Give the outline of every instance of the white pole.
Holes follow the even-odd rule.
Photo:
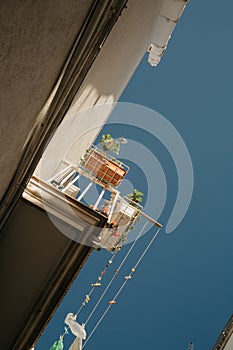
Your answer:
[[[96,210],[97,209],[101,199],[102,199],[103,196],[105,192],[105,188],[103,188],[95,204],[94,205],[93,209]]]
[[[60,171],[58,174],[56,174],[48,180],[47,181],[49,184],[51,182],[61,175],[65,172],[70,168],[73,166],[71,165],[69,165],[69,166]]]
[[[93,183],[94,182],[90,182],[84,190],[77,199],[79,202],[81,200],[88,191],[92,185]]]
[[[75,177],[74,178],[70,183],[68,183],[66,187],[63,187],[65,188],[61,190],[63,191],[67,190],[69,186],[70,186],[79,179],[81,175],[79,174]]]
[[[110,211],[108,219],[108,223],[110,223],[112,215],[116,205],[117,200],[119,196],[119,191],[117,191],[115,197],[111,208]]]
[[[62,186],[69,178],[75,174],[75,170],[74,170],[70,173],[61,181],[60,186]]]
[[[151,222],[156,226],[159,228],[162,228],[162,225],[148,215],[143,212],[142,212],[139,214],[147,220]]]

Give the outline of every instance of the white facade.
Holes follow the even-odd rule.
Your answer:
[[[148,48],[151,47],[148,60],[154,66],[153,60],[160,59],[165,50],[173,30],[187,2],[186,0],[129,0],[127,5],[104,44],[99,54],[83,82],[81,87],[76,95],[63,123],[61,124],[51,141],[43,157],[43,163],[40,171],[40,162],[36,170],[35,175],[40,176],[45,180],[54,175],[60,163],[62,158],[66,157],[67,160],[73,163],[77,162],[86,149],[95,139],[112,110],[112,103],[117,101]],[[84,111],[99,105],[109,104],[109,108],[105,106],[102,110],[98,109],[98,113],[95,109],[87,113]],[[164,48],[161,50],[153,49],[156,45]]]

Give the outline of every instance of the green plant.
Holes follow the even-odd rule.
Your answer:
[[[129,202],[129,204],[133,206],[138,209],[137,213],[136,214],[132,220],[131,224],[130,224],[129,229],[131,232],[134,228],[136,223],[137,224],[139,222],[140,218],[140,214],[141,208],[138,203],[141,203],[143,199],[142,200],[143,194],[144,193],[138,190],[139,189],[134,189],[134,191],[126,196],[128,198]]]
[[[137,189],[133,189],[135,190],[131,193],[125,196],[129,199],[129,204],[134,205],[136,204],[134,203],[140,203],[142,202],[143,192],[142,192]]]
[[[118,138],[114,139],[111,135],[112,134],[103,134],[100,140],[101,145],[102,149],[104,152],[108,151],[116,154],[119,155],[120,149],[121,144],[126,144],[127,142],[127,140],[123,137]]]
[[[80,165],[84,165],[89,156],[91,152],[91,151],[90,147],[89,149],[87,149],[85,153],[80,159]]]
[[[112,158],[111,161],[120,167],[122,166],[122,162],[116,159]]]

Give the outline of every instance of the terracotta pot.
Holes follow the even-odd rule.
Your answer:
[[[96,177],[105,183],[110,184],[117,187],[125,175],[126,174],[126,170],[122,168],[115,163],[113,162],[103,155],[93,150],[89,155],[84,165],[89,171],[96,175]]]

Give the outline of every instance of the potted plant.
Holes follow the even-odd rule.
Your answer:
[[[140,208],[140,206],[138,204],[142,202],[143,192],[142,192],[137,189],[133,189],[135,190],[131,193],[125,196],[128,198],[129,202],[129,204],[134,206]]]
[[[138,203],[141,203],[143,194],[142,192],[136,189],[133,189],[135,190],[131,193],[125,196],[125,200],[120,203],[120,211],[130,216],[130,221],[134,221],[134,220],[140,213],[142,209],[142,206]]]
[[[101,181],[114,186],[118,186],[121,181],[124,177],[128,170],[128,167],[121,162],[109,156],[106,152],[114,153],[119,156],[120,148],[121,144],[127,143],[126,139],[122,137],[115,139],[109,134],[105,134],[101,136],[100,145],[100,149],[93,145],[87,150],[84,156],[81,161],[81,165],[82,165],[93,174]]]
[[[110,251],[115,250],[119,250],[123,242],[127,241],[127,236],[128,232],[134,229],[134,225],[139,221],[140,215],[142,208],[140,204],[142,200],[143,193],[135,188],[134,191],[123,198],[124,197],[119,197],[116,204],[115,208],[112,214],[111,221],[107,223],[105,227],[101,232],[101,243],[99,243],[101,246]],[[112,195],[110,199],[106,200],[101,210],[103,214],[108,216],[109,211],[110,211],[114,201],[114,195]]]
[[[125,227],[125,228],[129,227],[133,223],[135,223],[136,218],[139,218],[142,207],[139,203],[141,203],[143,194],[142,192],[136,189],[134,189],[134,191],[126,196],[124,197],[120,197],[118,201],[117,202],[116,207],[113,213],[112,218],[113,220],[117,222],[120,227]]]
[[[122,144],[126,144],[127,142],[127,140],[123,137],[122,137],[115,139],[110,135],[112,134],[103,134],[100,140],[101,147],[104,152],[106,152],[108,151],[117,155],[119,155],[120,151],[120,145]]]

